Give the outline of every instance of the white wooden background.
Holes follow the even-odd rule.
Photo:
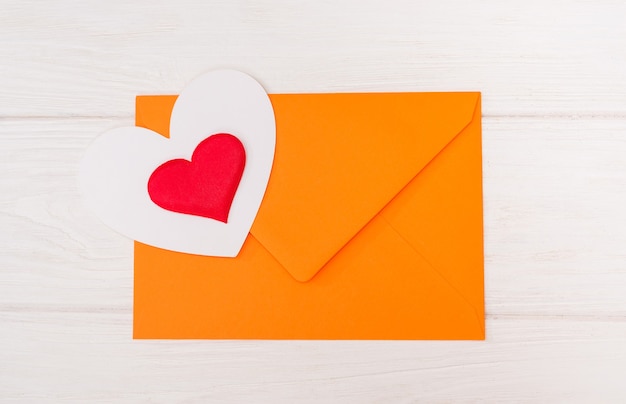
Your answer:
[[[13,402],[381,402],[626,402],[626,2],[622,0],[426,1],[415,0],[213,1],[106,0],[78,1],[0,0],[0,401]],[[76,165],[89,141],[108,128],[131,124],[136,93],[177,93],[184,84],[202,72],[217,67],[235,67],[256,76],[270,92],[391,91],[479,90],[483,92],[487,342],[132,341],[132,243],[101,224],[83,205],[77,188]]]

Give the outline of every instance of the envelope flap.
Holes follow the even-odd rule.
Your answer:
[[[274,94],[269,96],[275,109],[281,112],[277,119],[277,138],[275,160],[265,197],[251,231],[254,236],[286,269],[298,281],[308,281],[352,238],[471,121],[480,93],[349,93],[345,94]]]

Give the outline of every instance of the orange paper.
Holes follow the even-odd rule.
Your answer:
[[[351,94],[270,94],[276,118],[277,136],[275,160],[265,196],[244,246],[236,258],[203,257],[164,250],[135,242],[134,338],[172,339],[484,339],[481,118],[479,93],[359,93]],[[148,127],[168,137],[169,115],[176,96],[137,97],[137,126]]]

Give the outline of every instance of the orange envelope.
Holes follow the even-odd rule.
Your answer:
[[[482,174],[480,93],[350,93],[346,94],[270,94],[277,125],[275,160],[266,193],[244,246],[236,258],[205,257],[169,251],[135,242],[134,338],[163,339],[484,339]],[[137,98],[136,124],[168,136],[170,111],[177,96],[141,96]]]

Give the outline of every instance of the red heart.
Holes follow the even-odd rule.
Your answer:
[[[232,202],[238,187],[244,170],[246,157],[243,145],[235,136],[224,133],[212,135],[200,142],[194,151],[190,161],[183,159],[176,159],[168,161],[156,168],[150,177],[148,183],[148,190],[151,200],[160,207],[171,211],[210,218],[226,223]]]

